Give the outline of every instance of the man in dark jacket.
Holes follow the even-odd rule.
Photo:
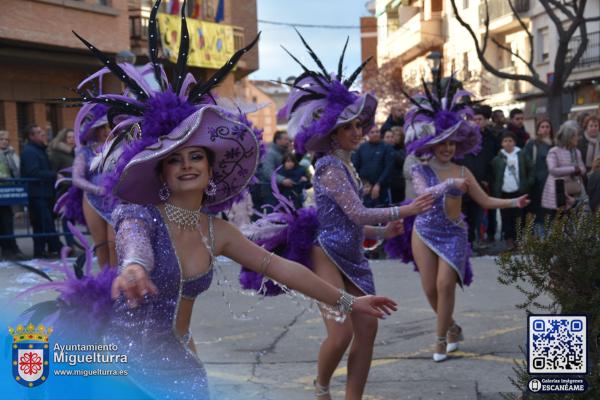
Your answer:
[[[511,110],[509,116],[510,120],[507,125],[506,129],[514,134],[516,138],[516,146],[523,149],[530,136],[526,131],[524,127],[524,114],[522,110],[516,108]]]
[[[46,150],[48,139],[47,133],[38,126],[33,124],[26,127],[25,134],[29,142],[24,146],[21,156],[20,164],[21,176],[25,178],[33,178],[37,180],[28,184],[29,206],[30,220],[34,234],[50,234],[50,236],[44,236],[34,237],[34,257],[58,257],[62,245],[56,233],[52,211],[54,196],[54,183],[56,179],[56,173],[52,170]],[[49,248],[46,254],[46,244]]]
[[[489,186],[492,180],[491,160],[499,153],[500,145],[489,125],[492,112],[491,107],[483,105],[474,109],[474,122],[479,125],[482,138],[481,149],[478,154],[468,154],[461,160],[457,160],[458,164],[463,165],[469,169],[483,189],[489,192]],[[468,235],[470,244],[475,240],[483,215],[483,209],[466,194],[463,199],[462,210],[465,215],[468,225]],[[495,210],[491,210],[490,214],[495,218]]]
[[[271,178],[277,168],[282,165],[284,156],[289,150],[290,142],[288,134],[283,131],[277,131],[274,136],[273,141],[268,147],[266,153],[259,166],[256,175],[259,182],[251,187],[251,195],[254,209],[269,213],[272,209],[270,206],[263,209],[263,206],[270,205],[274,206],[278,203],[271,191]],[[288,188],[294,187],[294,182],[277,174],[276,179],[278,184]],[[257,215],[251,218],[256,219]]]
[[[394,164],[394,156],[392,147],[383,142],[379,130],[374,126],[369,133],[368,137],[368,141],[360,145],[359,149],[353,154],[352,161],[365,187],[363,200],[366,207],[375,207],[387,204],[388,200],[387,196],[388,192],[390,174]]]
[[[382,126],[380,130],[381,136],[385,135],[385,133],[395,126],[403,127],[404,123],[404,111],[400,106],[396,105],[392,107],[391,112]]]

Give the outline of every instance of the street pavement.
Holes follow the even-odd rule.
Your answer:
[[[463,291],[458,288],[455,318],[463,327],[465,338],[460,350],[444,363],[435,364],[431,359],[435,337],[435,318],[421,290],[418,274],[410,266],[393,261],[372,261],[378,294],[389,296],[399,303],[398,312],[380,323],[372,366],[364,398],[369,400],[398,399],[500,399],[502,394],[516,391],[509,381],[514,360],[524,358],[519,348],[525,344],[526,317],[524,312],[514,307],[523,297],[516,289],[500,285],[497,281],[497,266],[492,256],[473,258],[475,278],[472,285]],[[261,299],[242,295],[235,290],[238,268],[233,262],[220,257],[218,265],[220,272],[215,277],[212,287],[197,299],[194,309],[192,330],[196,346],[208,372],[214,400],[290,400],[313,399],[312,382],[315,376],[317,351],[324,334],[323,320],[308,300],[282,297]],[[0,261],[0,303],[4,304],[21,290],[42,281],[38,276],[17,265]],[[345,357],[332,380],[331,390],[333,399],[343,399],[346,368]],[[24,308],[41,298],[37,296],[27,301],[10,303],[13,310]],[[255,308],[244,317],[244,311]]]

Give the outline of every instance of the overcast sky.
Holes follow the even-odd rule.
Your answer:
[[[359,18],[368,14],[365,7],[366,0],[257,0],[258,20],[264,20],[290,23],[340,25],[349,25],[358,26],[360,22]],[[302,69],[288,56],[279,45],[283,45],[309,68],[317,69],[308,55],[293,28],[288,26],[276,26],[259,22],[258,28],[262,33],[259,45],[260,69],[249,76],[253,79],[285,79],[291,75],[298,76]],[[345,74],[351,73],[360,63],[360,29],[332,29],[299,27],[298,29],[323,62],[328,71],[337,70],[337,63],[347,36],[351,36],[345,58]]]

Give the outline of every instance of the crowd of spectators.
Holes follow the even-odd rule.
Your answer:
[[[479,104],[474,110],[473,120],[479,127],[482,135],[481,150],[456,162],[467,167],[484,190],[492,196],[510,198],[527,193],[532,201],[527,209],[484,210],[466,194],[463,199],[463,213],[469,228],[469,241],[477,248],[502,238],[511,248],[528,214],[533,217],[535,233],[543,236],[544,218],[552,218],[558,210],[586,207],[594,211],[600,206],[600,118],[595,115],[584,115],[554,128],[548,118],[537,118],[534,132],[529,133],[525,127],[525,115],[521,109],[512,109],[506,119],[503,111]],[[27,178],[29,222],[33,232],[33,257],[56,257],[62,246],[53,211],[54,200],[69,187],[55,185],[58,173],[73,164],[75,141],[72,129],[62,129],[49,143],[48,132],[33,124],[26,127],[23,133],[27,140],[19,156],[9,144],[10,132],[0,130],[0,180]],[[371,130],[351,159],[362,181],[362,200],[366,207],[385,207],[414,197],[410,172],[413,165],[423,161],[414,155],[406,153],[404,146],[404,111],[395,106],[384,124]],[[237,224],[248,223],[260,213],[270,213],[278,203],[271,186],[277,185],[279,192],[299,208],[310,202],[311,177],[315,160],[313,155],[297,156],[293,151],[293,145],[286,132],[277,132],[267,149],[256,175],[257,183],[251,186],[250,195],[224,216]],[[0,236],[13,236],[15,214],[23,210],[15,206],[0,205]],[[0,239],[2,259],[20,259],[25,257],[13,237]],[[68,245],[72,244],[72,237],[64,235]],[[502,228],[499,236],[497,229],[500,220]],[[63,233],[67,230],[63,220]]]

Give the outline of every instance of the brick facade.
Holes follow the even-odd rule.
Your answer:
[[[101,65],[71,32],[75,31],[111,57],[118,52],[132,48],[130,33],[130,13],[154,2],[146,0],[108,0],[106,5],[100,5],[97,0],[2,0],[3,11],[0,15],[0,111],[0,128],[10,131],[11,143],[18,151],[23,140],[19,133],[28,123],[35,123],[43,127],[51,121],[54,134],[64,127],[71,127],[78,109],[64,107],[48,99],[74,96],[73,90],[83,78],[99,69]],[[245,44],[254,38],[257,31],[256,0],[243,1],[225,0],[225,23],[243,28]],[[237,80],[258,69],[258,52],[255,48],[240,63],[235,74]],[[234,92],[234,77],[229,75],[216,91],[220,96],[231,96]],[[192,72],[200,79],[205,79],[215,71],[194,68]],[[104,84],[106,89],[118,89],[121,83],[113,78],[107,78]]]

